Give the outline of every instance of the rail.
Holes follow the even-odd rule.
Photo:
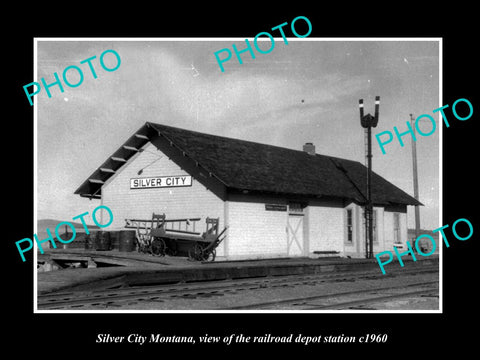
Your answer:
[[[168,302],[177,298],[190,299],[198,297],[221,296],[231,291],[238,292],[244,292],[279,287],[293,287],[306,284],[310,285],[376,278],[380,279],[391,278],[408,274],[414,275],[438,272],[438,265],[435,266],[426,266],[420,269],[404,270],[385,275],[381,278],[377,270],[368,270],[356,272],[352,271],[306,275],[297,275],[274,277],[248,278],[216,281],[184,282],[179,278],[177,283],[170,283],[171,279],[166,283],[151,284],[143,286],[132,282],[130,287],[125,283],[123,287],[112,289],[105,289],[85,291],[66,290],[38,296],[38,309],[78,309],[99,306],[106,307],[122,307],[123,301],[143,301]],[[305,297],[290,299],[277,299],[270,301],[222,308],[225,310],[258,309],[274,306],[298,303],[341,295],[348,295],[396,289],[403,290],[407,287],[412,287],[422,285],[432,285],[439,282],[435,281],[397,286],[364,289],[317,295],[309,298]],[[426,289],[421,291],[426,292],[439,291],[435,289]],[[401,297],[402,294],[388,294]]]
[[[200,232],[195,232],[196,224],[202,218],[182,218],[178,219],[164,219],[165,226],[164,230],[173,232],[200,235]],[[152,219],[144,220],[146,219],[125,219],[125,228],[131,228],[135,229],[140,228],[146,229],[148,228],[152,228]]]

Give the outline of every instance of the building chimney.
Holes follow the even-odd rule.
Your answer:
[[[310,155],[315,155],[315,145],[312,145],[314,144],[310,142],[303,144],[303,151],[304,151]]]

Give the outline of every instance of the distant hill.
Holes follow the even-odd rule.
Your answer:
[[[46,229],[48,228],[52,234],[53,238],[56,238],[55,229],[57,225],[65,220],[45,219],[41,219],[37,221],[37,231],[36,233],[39,241],[49,238]],[[83,224],[80,222],[75,222],[66,220],[68,222],[75,228],[76,234],[76,240],[83,239],[83,235],[85,234],[85,230]],[[64,237],[65,231],[65,226],[63,224],[59,230],[59,236],[66,240],[71,238],[71,228],[67,226],[68,233],[70,234],[67,238]],[[88,227],[90,233],[96,231],[101,228],[95,225],[91,225],[87,224],[87,229]],[[44,250],[51,247],[50,241],[47,241],[41,245]],[[62,247],[62,244],[56,241],[57,247]],[[34,237],[32,233],[31,239],[34,240]]]
[[[39,240],[44,239],[48,237],[46,230],[48,227],[53,237],[55,237],[55,229],[57,225],[66,220],[45,219],[41,219],[37,221],[37,235]],[[80,222],[67,221],[75,228],[76,232],[81,233],[85,232],[83,224]],[[91,225],[87,224],[87,228],[91,231],[95,231],[101,228],[95,225]],[[62,225],[59,231],[60,236],[65,233],[65,225]],[[68,225],[67,228],[68,232],[71,233],[71,229]]]
[[[40,230],[48,228],[51,230],[54,230],[58,224],[65,221],[65,220],[43,219],[41,219],[37,221],[37,230],[41,231]],[[84,227],[81,222],[74,222],[70,220],[69,223],[73,225],[76,229],[82,229],[83,231]],[[91,230],[99,229],[101,228],[95,225],[91,225],[87,224],[88,229]]]

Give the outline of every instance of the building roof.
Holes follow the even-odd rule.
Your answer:
[[[86,180],[74,193],[88,197],[100,197],[102,184],[117,170],[144,145],[155,137],[162,136],[186,156],[190,158],[219,180],[229,189],[245,191],[313,197],[328,197],[348,199],[363,204],[366,199],[366,186],[367,168],[359,162],[319,154],[311,155],[305,152],[269,145],[201,133],[193,131],[148,122],[133,135]],[[418,201],[377,174],[372,173],[372,200],[375,205],[422,205]]]

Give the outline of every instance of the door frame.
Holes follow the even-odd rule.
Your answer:
[[[287,256],[304,256],[308,255],[308,206],[306,203],[290,201],[288,205],[286,220],[286,224]],[[291,250],[296,247],[300,250],[299,254],[292,254]],[[298,219],[295,225],[289,220],[292,219]],[[300,240],[298,234],[302,235]]]

